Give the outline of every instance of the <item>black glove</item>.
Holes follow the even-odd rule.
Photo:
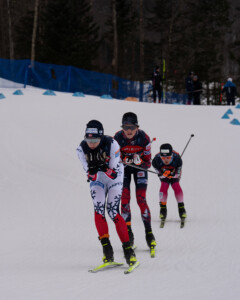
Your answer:
[[[101,171],[106,172],[108,169],[108,167],[106,163],[100,163],[99,166],[98,166]]]

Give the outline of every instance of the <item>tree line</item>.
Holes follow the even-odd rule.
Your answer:
[[[235,0],[100,0],[0,0],[1,9],[0,44],[0,57],[11,59],[31,59],[33,65],[35,61],[63,65],[70,65],[84,69],[113,74],[130,80],[145,81],[151,79],[151,73],[155,65],[162,65],[164,59],[166,63],[166,89],[180,93],[185,91],[184,80],[189,71],[194,71],[205,84],[208,97],[216,95],[215,103],[219,100],[220,83],[225,81],[227,77],[233,77],[236,82],[240,79],[239,70],[240,66],[238,22],[240,11]],[[104,5],[104,10],[100,5]]]

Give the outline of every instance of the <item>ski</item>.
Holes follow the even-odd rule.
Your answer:
[[[132,272],[134,269],[138,267],[140,263],[138,262],[140,261],[136,261],[135,263],[126,270],[125,269],[124,274],[128,274]]]
[[[161,219],[160,226],[160,228],[164,228],[165,223],[166,219]]]
[[[185,218],[181,218],[180,223],[180,228],[184,228],[185,224]]]
[[[150,250],[150,255],[153,259],[155,256],[155,248],[153,245]]]
[[[123,263],[113,262],[108,262],[104,263],[90,270],[87,271],[91,273],[96,273],[96,272],[111,268],[123,265]]]

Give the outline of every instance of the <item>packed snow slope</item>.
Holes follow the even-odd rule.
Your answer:
[[[85,299],[92,300],[119,299],[143,300],[147,299],[188,300],[240,300],[240,233],[240,197],[240,158],[240,126],[231,125],[229,121],[234,117],[240,119],[240,109],[232,108],[233,113],[228,121],[220,118],[230,107],[168,105],[130,102],[117,100],[104,100],[98,97],[88,96],[84,98],[74,97],[70,94],[59,93],[55,96],[44,96],[42,90],[29,88],[23,91],[24,95],[12,95],[13,89],[0,90],[7,98],[0,100],[0,241],[0,300],[74,300]],[[127,265],[95,274],[88,273],[89,269],[101,263],[102,251],[93,219],[93,207],[89,191],[89,185],[75,150],[83,138],[86,124],[91,119],[102,121],[107,135],[114,135],[120,128],[122,115],[129,111],[135,112],[138,116],[140,127],[157,140],[152,145],[153,156],[159,151],[160,144],[168,142],[181,154],[191,134],[195,134],[183,156],[183,172],[181,182],[188,216],[184,230],[180,229],[177,205],[173,192],[169,188],[168,209],[168,219],[163,230],[159,228],[159,178],[154,174],[149,174],[149,183],[147,197],[152,216],[152,228],[157,242],[156,257],[151,259],[147,247],[139,209],[136,203],[134,186],[132,184],[132,224],[137,247],[136,254],[141,265],[131,275],[123,275]],[[111,220],[107,217],[116,261],[124,262],[121,244]]]

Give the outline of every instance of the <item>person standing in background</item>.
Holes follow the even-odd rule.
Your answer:
[[[200,100],[200,96],[202,92],[202,84],[199,80],[197,75],[193,75],[193,104],[196,105],[201,105]]]
[[[185,80],[185,85],[188,99],[187,102],[188,105],[191,105],[193,98],[193,78],[194,72],[189,72],[189,73]]]
[[[161,82],[163,81],[162,77],[160,73],[160,67],[158,66],[156,66],[152,74],[152,79],[153,95],[153,102],[156,103],[156,93],[158,93],[159,104],[160,102],[161,104],[162,91]]]
[[[232,78],[228,78],[228,79],[221,93],[223,94],[224,92],[226,95],[227,101],[227,105],[235,105],[235,98],[237,95],[237,90],[236,85],[232,82]]]

